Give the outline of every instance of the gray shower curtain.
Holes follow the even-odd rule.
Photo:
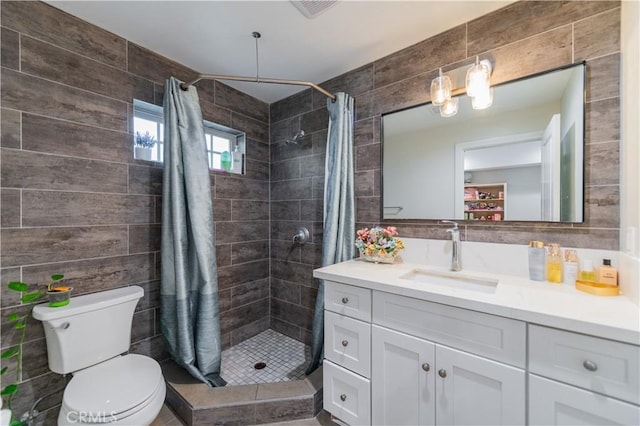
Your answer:
[[[327,106],[329,113],[329,120],[325,166],[324,207],[324,224],[322,248],[322,267],[352,259],[355,254],[355,216],[353,138],[354,99],[346,93],[337,93],[335,101],[327,100]],[[306,374],[310,374],[321,362],[323,351],[324,327],[324,284],[321,279],[319,286],[315,307],[312,329],[311,354],[311,362],[307,369]]]
[[[175,361],[196,378],[212,386],[224,386],[226,382],[220,377],[221,353],[215,238],[209,169],[206,154],[203,121],[196,88],[192,86],[185,92],[180,87],[180,81],[172,77],[165,83],[164,106],[164,166],[162,212],[161,271],[161,328],[167,349]]]

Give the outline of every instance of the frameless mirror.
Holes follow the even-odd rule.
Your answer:
[[[470,98],[466,94],[460,95],[458,113],[454,117],[442,118],[438,107],[427,104],[383,115],[383,157],[383,219],[455,219],[459,220],[577,222],[583,222],[584,91],[585,64],[578,64],[496,86],[493,105],[485,110],[472,110]]]

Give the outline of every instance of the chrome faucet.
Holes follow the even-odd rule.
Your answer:
[[[457,222],[446,220],[442,220],[441,223],[448,223],[453,225],[453,227],[445,231],[451,233],[452,241],[452,250],[451,271],[459,271],[462,269],[461,254],[461,245],[459,228]]]

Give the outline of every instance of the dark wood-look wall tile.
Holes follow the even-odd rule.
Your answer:
[[[128,182],[128,193],[134,194],[162,195],[163,175],[163,168],[133,165],[129,165]]]
[[[356,197],[365,196],[370,196],[374,195],[374,170],[368,170],[354,173],[354,183],[355,195]]]
[[[0,146],[6,148],[12,148],[19,149],[21,145],[21,113],[18,111],[4,108],[0,108]]]
[[[312,268],[308,265],[292,262],[286,262],[279,260],[272,260],[271,271],[271,277],[311,286],[313,282]]]
[[[307,221],[321,222],[323,219],[323,198],[308,200],[302,200],[300,210],[300,219]],[[319,183],[323,181],[323,179],[318,179]]]
[[[280,319],[289,323],[294,324],[302,328],[310,329],[313,315],[313,310],[296,304],[289,303],[279,299],[271,299],[271,315],[276,318]]]
[[[294,158],[288,160],[276,162],[271,162],[271,170],[270,174],[272,182],[277,181],[286,180],[297,179],[301,177],[301,173],[300,158]]]
[[[495,49],[488,56],[495,67],[490,80],[493,85],[555,68],[564,65],[572,63],[572,26],[569,25]],[[480,55],[481,59],[486,58],[486,55]]]
[[[270,148],[268,143],[259,141],[253,139],[247,138],[246,143],[246,156],[248,160],[257,160],[265,162],[268,162],[270,158]]]
[[[263,181],[221,176],[216,176],[215,197],[225,199],[265,200],[269,200],[269,183]]]
[[[22,226],[28,227],[49,226],[69,226],[154,223],[155,219],[155,207],[153,197],[147,196],[68,192],[23,190],[22,197]]]
[[[279,401],[272,401],[259,403],[255,405],[256,420],[262,422],[294,422],[297,420],[307,419],[314,416],[314,402],[312,397],[296,399],[283,399]]]
[[[4,188],[0,188],[0,227],[5,228],[13,228],[21,226],[21,197],[20,190]]]
[[[344,92],[354,97],[374,89],[373,79],[374,69],[373,63],[358,68],[324,82],[320,84],[321,87],[335,95],[336,92]],[[328,98],[323,94],[313,90],[313,109],[326,108]]]
[[[300,123],[300,117],[299,115],[289,118],[276,122],[272,121],[270,125],[270,143],[272,146],[276,144],[284,143],[287,139],[291,139],[301,128]]]
[[[327,140],[327,136],[328,130],[324,130],[317,132],[315,132],[311,135],[312,153],[316,154],[317,153],[326,153]]]
[[[198,73],[190,68],[184,66],[131,42],[128,42],[128,61],[127,63],[129,72],[152,81],[161,85],[172,76],[184,82],[191,81],[197,77]]]
[[[3,338],[1,344],[3,349],[18,344],[21,338],[22,330],[15,328],[13,323],[7,321],[7,317],[12,314],[17,314],[21,316],[28,314],[31,307],[28,305],[20,305],[2,309],[1,330]],[[27,324],[24,341],[29,342],[37,340],[41,340],[45,337],[43,328],[41,323],[30,315],[27,319]],[[35,290],[36,286],[30,287]]]
[[[597,101],[598,100],[620,96],[620,54],[616,53],[592,60],[587,63],[586,88],[586,96],[587,102]]]
[[[301,247],[301,263],[307,264],[312,266],[313,268],[317,268],[322,266],[322,242],[321,238],[314,238],[315,242],[310,244],[306,244]]]
[[[466,25],[461,25],[390,55],[374,62],[374,84],[376,88],[380,88],[426,71],[433,70],[444,64],[456,62],[466,57]]]
[[[615,7],[617,2],[603,1],[576,2],[572,1],[553,2],[540,1],[519,1],[493,12],[468,22],[468,55],[473,56],[496,48],[570,23]]]
[[[238,200],[232,200],[232,220],[236,221],[251,220],[269,220],[269,205],[268,201]]]
[[[234,308],[261,300],[269,297],[269,278],[265,278],[260,280],[246,283],[236,286],[232,288],[232,308]]]
[[[272,123],[274,123],[297,116],[304,113],[312,111],[312,89],[306,89],[288,97],[278,101],[270,105],[270,119]]]
[[[135,342],[146,339],[152,337],[156,334],[154,318],[155,320],[154,310],[151,309],[134,313],[131,332],[131,342]]]
[[[246,174],[243,176],[248,179],[263,181],[268,182],[270,178],[270,164],[266,161],[259,161],[250,159],[246,159]]]
[[[599,15],[596,15],[575,23],[575,42],[574,53],[576,61],[587,60],[620,51],[620,9],[614,9]]]
[[[231,119],[231,126],[232,128],[244,131],[248,137],[260,141],[265,142],[269,141],[269,123],[259,121],[244,115],[232,112]]]
[[[620,98],[611,98],[598,101],[587,103],[586,108],[585,139],[587,144],[602,142],[612,141],[620,139]]]
[[[324,196],[324,177],[313,177],[312,179],[311,198],[315,200],[323,200]]]
[[[142,287],[145,295],[141,298],[136,306],[136,311],[141,311],[154,308],[159,309],[160,308],[161,300],[160,292],[161,282],[160,280],[153,280],[155,281],[143,282],[137,282],[136,285]],[[153,259],[153,256],[149,255],[149,259]]]
[[[231,244],[221,244],[215,246],[216,252],[216,263],[217,267],[227,266],[231,265]]]
[[[36,422],[42,421],[42,423],[35,423],[46,425],[55,424],[57,419],[64,389],[70,379],[70,375],[64,376],[53,373],[47,373],[24,382],[20,386],[20,390],[17,395],[12,401],[12,408],[15,412],[19,412],[23,413],[28,411],[36,400],[52,391],[53,394],[43,399],[38,406],[38,410],[42,414],[44,411],[44,417],[38,416]],[[51,415],[52,411],[55,415]]]
[[[302,285],[300,288],[301,292],[301,306],[302,306],[311,310],[314,310],[316,298],[318,290],[317,288],[310,287]]]
[[[221,313],[227,311],[231,309],[231,290],[230,288],[228,289],[220,291],[218,291],[219,299],[219,309]]]
[[[122,255],[127,253],[127,226],[94,226],[92,227],[37,228],[2,229],[1,233],[3,243],[1,249],[4,267],[66,261],[70,260]]]
[[[130,254],[139,253],[145,253],[149,252],[160,251],[161,241],[161,225],[129,225],[129,241],[128,248]]]
[[[34,39],[26,36],[21,36],[21,71],[36,76],[100,94],[126,102],[131,102],[133,98],[148,102],[153,102],[154,96],[152,82],[129,73],[121,69],[115,68],[85,57]]]
[[[46,340],[44,338],[24,343],[22,346],[22,380],[28,380],[50,372],[47,358],[42,356],[42,353],[46,352]]]
[[[279,201],[282,200],[307,199],[311,198],[312,194],[312,182],[311,178],[306,178],[304,179],[299,179],[275,182],[272,182],[271,187],[271,199]]]
[[[273,316],[273,312],[271,312],[271,322],[270,326],[273,330],[299,341],[301,341],[302,335],[300,327],[296,325],[292,324]]]
[[[243,114],[265,123],[269,123],[269,105],[240,91],[218,81],[215,81],[215,103],[230,110]]]
[[[30,114],[23,114],[22,123],[22,148],[25,150],[110,161],[127,162],[132,161],[133,138],[130,133],[118,132]]]
[[[585,189],[585,198],[584,202],[585,208],[585,219],[584,224],[579,224],[576,226],[584,226],[617,229],[620,225],[620,189],[618,185],[612,185],[610,186],[587,186]]]
[[[300,121],[300,127],[308,134],[318,131],[326,129],[328,128],[329,114],[326,109],[319,109],[311,112],[306,113],[301,116]],[[305,140],[302,141],[297,144],[305,144]],[[304,138],[307,139],[308,135]]]
[[[262,240],[268,240],[269,236],[269,221],[236,221],[232,222],[215,222],[216,242],[220,244],[231,243],[237,243]]]
[[[211,102],[203,101],[201,99],[200,104],[201,110],[204,120],[212,122],[221,125],[229,127],[233,127],[232,122],[232,112],[225,108],[219,106]]]
[[[163,340],[162,336],[158,335],[151,338],[135,342],[131,345],[130,349],[130,353],[134,353],[143,355],[148,356],[159,361],[169,360],[170,356],[165,350],[164,340]]]
[[[372,118],[359,121],[354,124],[354,145],[356,146],[369,144],[374,143],[374,138],[373,125],[374,119]]]
[[[13,281],[22,281],[21,274],[21,269],[18,267],[13,267],[9,268],[0,268],[0,304],[1,308],[7,308],[5,307],[20,305],[21,303],[20,299],[22,294],[14,291],[10,290],[6,284]],[[6,318],[5,313],[0,312],[2,319]],[[26,280],[30,287],[32,283]],[[37,287],[33,286],[30,288],[34,289]],[[0,345],[4,345],[4,341]]]
[[[619,141],[612,142],[589,144],[585,146],[585,185],[617,185],[620,181],[620,173],[619,175],[620,164]]]
[[[244,263],[218,269],[218,285],[221,290],[227,289],[248,282],[264,279],[269,277],[269,261],[265,259],[259,261]]]
[[[295,304],[300,304],[300,285],[288,281],[275,278],[271,278],[271,297]]]
[[[2,167],[1,174],[3,187],[39,189],[50,189],[72,191],[127,193],[127,179],[126,164],[122,164],[36,153],[32,152],[2,149]]]
[[[19,34],[4,27],[1,28],[0,41],[1,42],[0,49],[0,62],[3,67],[19,70],[20,64],[20,53]]]
[[[307,177],[320,176],[324,176],[325,168],[325,153],[321,153],[301,158],[301,177],[305,178]]]
[[[244,324],[231,331],[231,345],[235,345],[260,333],[270,328],[270,317],[268,313],[269,311],[267,307],[266,312],[268,314],[260,318],[248,324]],[[268,303],[268,299],[263,299],[256,303],[262,303],[266,305]]]
[[[270,203],[271,215],[272,218],[282,220],[296,220],[300,219],[300,201],[296,200],[289,201],[273,201]]]
[[[226,199],[213,199],[212,201],[214,212],[214,221],[227,221],[231,220],[231,206],[232,200]]]
[[[356,221],[369,223],[369,226],[379,223],[381,220],[381,214],[380,197],[356,197]]]
[[[48,284],[51,274],[64,274],[64,284],[74,287],[74,294],[79,295],[121,287],[132,284],[141,283],[154,279],[153,255],[145,254],[120,256],[96,259],[82,260],[30,266],[24,266],[23,271],[23,281],[41,286]]]
[[[358,171],[378,169],[382,168],[381,159],[381,144],[378,143],[355,147],[355,170]]]
[[[301,261],[300,257],[301,249],[299,245],[294,245],[290,240],[286,241],[278,240],[272,238],[270,242],[270,253],[271,259],[276,259],[289,262],[299,262]]]
[[[250,262],[268,258],[269,248],[269,240],[262,240],[260,241],[256,241],[236,243],[231,245],[231,263],[236,264]]]
[[[2,68],[1,95],[4,107],[20,110],[33,113],[121,131],[127,131],[127,104],[116,100],[64,85]]]
[[[126,51],[126,40],[87,22],[59,10],[43,2],[4,1],[2,5],[1,16],[3,26],[36,38],[119,68],[124,69],[127,60]]]
[[[301,157],[307,155],[311,155],[313,152],[313,144],[309,142],[309,136],[305,136],[305,139],[297,144],[282,142],[271,144],[271,161],[272,163]]]
[[[292,221],[286,221],[279,218],[272,218],[271,223],[271,240],[278,240],[285,241],[291,246],[296,246],[292,241],[293,236],[299,227],[303,227],[307,228],[311,232],[313,223],[309,222],[299,221],[300,220]],[[310,238],[312,237],[310,234]]]
[[[402,109],[411,106],[424,103],[430,100],[430,94],[425,85],[436,76],[436,72],[430,72],[406,79],[386,86],[373,92],[373,96],[371,110],[361,116],[359,108],[357,114],[359,120],[369,117]],[[358,100],[362,99],[361,96]]]

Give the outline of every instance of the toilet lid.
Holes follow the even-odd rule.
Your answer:
[[[108,421],[130,413],[125,413],[141,405],[153,396],[163,379],[159,364],[151,358],[135,354],[130,354],[123,356],[119,356],[92,367],[76,372],[65,389],[64,396],[64,402],[68,409],[73,412],[90,413],[94,416],[103,417]]]

